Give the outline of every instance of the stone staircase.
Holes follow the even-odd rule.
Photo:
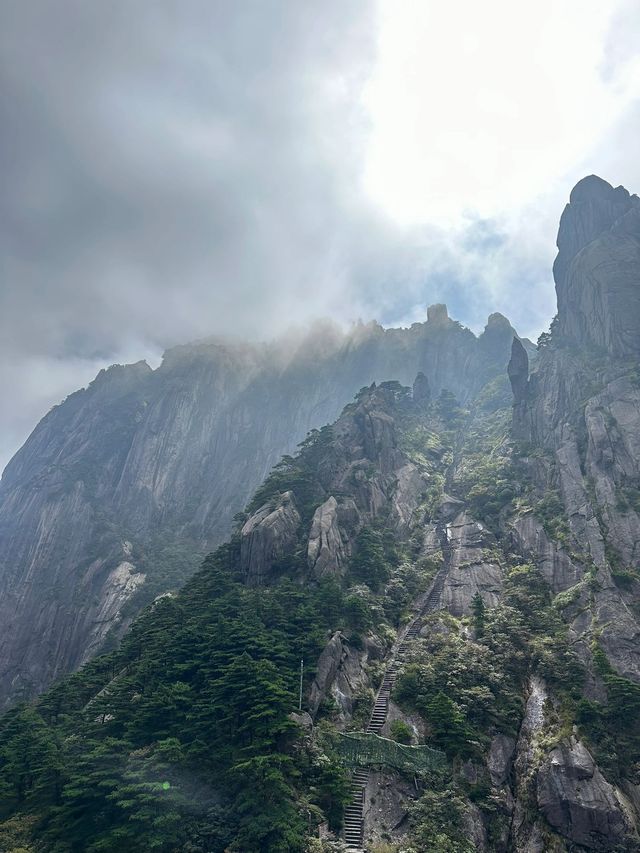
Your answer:
[[[399,643],[392,651],[391,657],[376,697],[366,732],[380,735],[387,719],[390,697],[396,682],[398,671],[412,642],[418,637],[422,624],[422,616],[438,607],[443,587],[446,571],[441,569],[420,604],[419,612],[411,622]],[[354,853],[363,853],[364,827],[364,809],[365,791],[369,778],[369,769],[359,767],[354,773],[352,779],[352,802],[345,808],[343,834],[348,849]]]
[[[365,790],[369,776],[369,771],[365,768],[359,768],[354,773],[352,779],[352,802],[345,808],[343,833],[348,849],[352,851],[362,851],[364,825],[363,816]]]
[[[442,568],[437,574],[432,585],[425,598],[422,610],[422,615],[436,610],[440,604],[440,601],[444,586],[445,579],[447,572],[446,568]]]

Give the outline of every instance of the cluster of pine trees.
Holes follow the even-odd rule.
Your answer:
[[[118,650],[98,659],[45,694],[36,705],[13,709],[0,723],[0,821],[22,816],[51,851],[217,851],[302,850],[309,831],[328,815],[338,820],[348,789],[344,772],[329,761],[318,761],[289,715],[297,707],[299,660],[316,661],[330,629],[339,625],[344,607],[341,587],[330,582],[309,590],[286,581],[269,590],[249,590],[236,578],[237,546],[221,547],[180,595],[163,597],[137,622]]]

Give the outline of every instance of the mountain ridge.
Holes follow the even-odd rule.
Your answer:
[[[133,614],[157,595],[181,585],[205,554],[230,532],[232,520],[283,453],[292,452],[309,430],[334,420],[360,387],[397,375],[409,385],[422,369],[435,393],[447,386],[463,400],[507,363],[513,329],[502,315],[492,314],[481,337],[448,318],[445,306],[433,306],[425,323],[387,331],[377,324],[362,325],[343,336],[321,324],[292,349],[280,343],[256,346],[203,342],[171,348],[155,371],[142,362],[103,370],[87,388],[73,394],[47,414],[3,472],[0,493],[0,696],[28,698],[54,678],[86,661],[112,635],[114,640],[127,627]],[[53,658],[46,649],[57,648]]]

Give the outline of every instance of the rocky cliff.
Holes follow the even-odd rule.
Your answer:
[[[426,598],[417,598],[422,627],[408,659],[405,655],[383,733],[392,738],[399,731],[416,743],[423,739],[454,756],[453,783],[443,789],[428,783],[422,796],[389,770],[369,775],[362,810],[364,837],[371,843],[392,841],[400,849],[515,851],[628,851],[640,849],[640,726],[639,491],[640,382],[638,376],[638,334],[640,286],[638,198],[593,176],[577,184],[561,220],[555,268],[559,310],[532,370],[526,349],[514,339],[508,371],[514,402],[509,406],[496,382],[469,401],[467,413],[454,413],[438,425],[426,412],[419,428],[403,426],[411,453],[449,443],[449,450],[425,477],[435,491],[419,522],[422,560],[439,567]],[[362,685],[362,676],[342,652],[349,684]],[[329,692],[339,698],[345,690],[339,667]],[[363,657],[361,672],[374,674],[378,665]]]
[[[340,834],[369,848],[438,853],[620,853],[640,850],[640,383],[633,325],[640,279],[632,262],[636,197],[591,177],[578,185],[561,220],[556,267],[558,313],[535,358],[510,330],[498,352],[481,337],[473,345],[485,375],[446,391],[432,364],[412,362],[411,389],[395,380],[365,385],[333,424],[311,432],[295,456],[284,455],[239,515],[231,538],[176,595],[163,597],[136,620],[118,647],[46,693],[36,704],[0,719],[0,832],[47,850],[101,849],[226,850],[340,851]],[[139,366],[103,375],[95,388],[70,399],[83,424],[90,424],[90,393],[111,394],[116,434],[128,425],[136,442],[137,382],[156,382],[158,373]],[[133,537],[141,518],[133,508],[126,539],[118,531],[112,588],[144,584]],[[429,335],[473,339],[434,307]],[[81,506],[88,479],[63,494],[66,507]],[[105,443],[104,470],[122,483]],[[35,433],[42,454],[55,452]]]
[[[447,317],[446,306],[431,306],[427,322],[404,329],[384,329],[375,324],[355,327],[348,335],[322,324],[302,339],[257,346],[204,343],[171,349],[155,372],[143,362],[102,371],[87,389],[72,394],[43,419],[6,468],[0,486],[0,703],[37,693],[53,679],[83,663],[112,636],[123,631],[139,608],[164,591],[182,585],[201,557],[230,533],[232,520],[282,454],[292,452],[309,430],[332,421],[360,387],[393,377],[410,384],[420,370],[434,395],[447,388],[464,401],[506,365],[514,331],[504,316],[493,314],[480,338]],[[325,570],[327,531],[318,546],[317,572]],[[328,507],[319,525],[331,525]]]

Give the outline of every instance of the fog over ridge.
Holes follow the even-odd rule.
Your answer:
[[[393,326],[424,320],[428,303],[446,301],[451,316],[478,332],[492,311],[504,312],[520,333],[535,337],[549,323],[555,307],[551,270],[557,221],[572,184],[591,170],[632,190],[640,188],[640,168],[631,154],[640,124],[637,102],[620,95],[621,69],[633,81],[635,54],[627,36],[639,14],[633,3],[618,1],[605,16],[590,1],[583,9],[586,31],[601,40],[599,78],[612,103],[610,133],[587,141],[570,174],[550,169],[549,184],[508,212],[462,209],[456,222],[432,219],[402,225],[372,199],[365,183],[369,153],[377,138],[375,112],[363,94],[384,70],[383,25],[392,6],[370,0],[328,0],[324,3],[245,0],[240,4],[199,0],[90,4],[75,0],[6,0],[0,13],[0,100],[2,192],[0,196],[0,391],[4,402],[0,433],[1,467],[46,410],[109,364],[146,360],[156,366],[165,348],[219,333],[254,341],[270,339],[325,316],[345,328],[359,317]],[[428,112],[437,86],[445,85],[447,68],[440,79],[421,82],[427,129],[438,130],[438,114]],[[570,13],[557,23],[580,72],[579,34]],[[441,32],[463,80],[466,70],[456,45],[466,44],[467,32]],[[471,171],[481,176],[486,165],[480,143],[470,131],[468,148]],[[420,141],[425,160],[434,155],[428,135]],[[525,108],[543,121],[544,105],[530,103]],[[406,29],[411,32],[414,3],[406,4]],[[500,16],[501,2],[491,0],[488,16]],[[451,196],[460,199],[465,190],[450,180]],[[449,23],[435,17],[435,29]]]

